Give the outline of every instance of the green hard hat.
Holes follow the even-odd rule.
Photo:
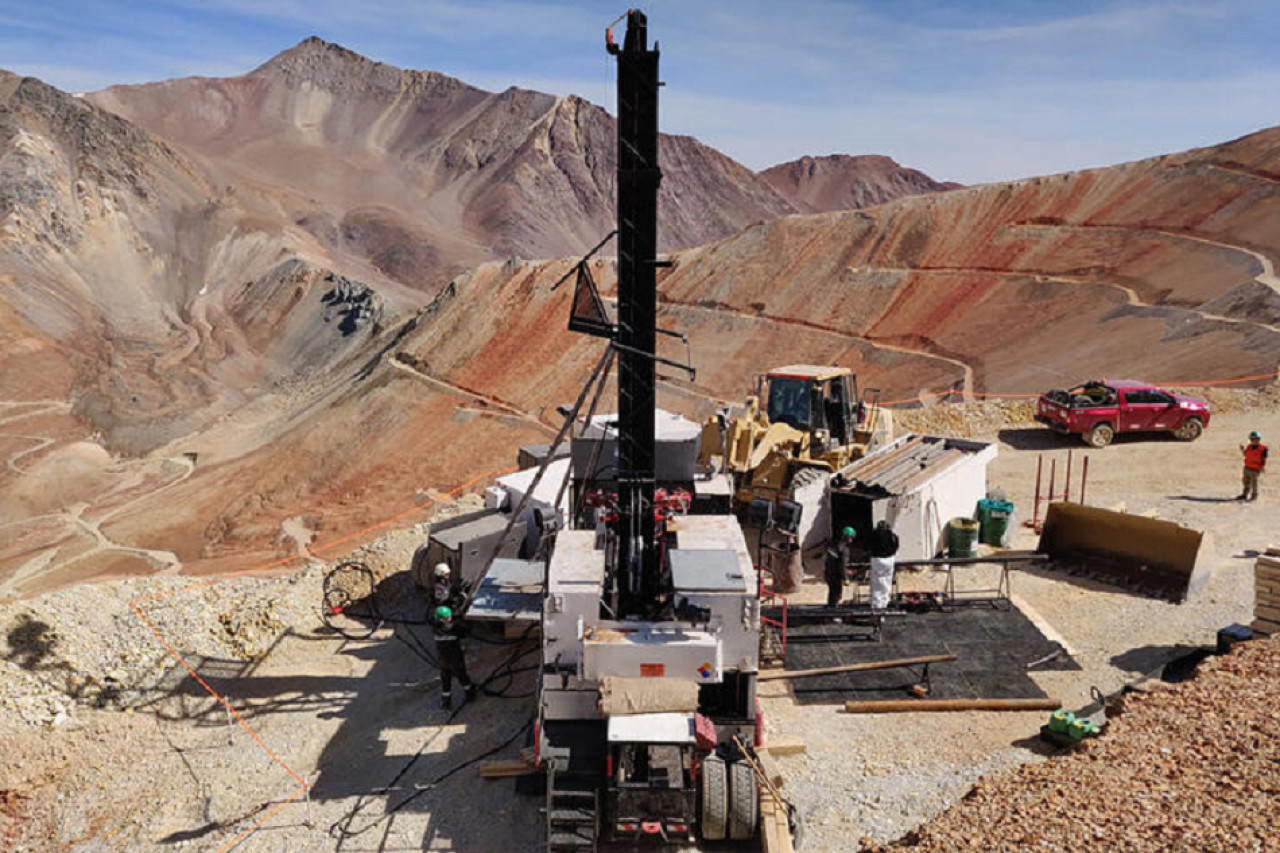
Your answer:
[[[850,526],[843,527],[842,533],[844,537],[849,538],[856,538],[856,532],[854,528]]]
[[[1256,430],[1249,432],[1249,439],[1261,439],[1261,434]]]
[[[453,614],[451,608],[444,606],[438,606],[434,612],[435,618],[439,621],[450,620]]]

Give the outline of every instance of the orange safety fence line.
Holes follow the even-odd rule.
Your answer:
[[[201,588],[224,581],[266,571],[301,559],[303,555],[295,555],[218,577],[203,579],[165,593],[152,593],[135,597],[128,602],[144,625],[198,684],[226,710],[273,762],[299,783],[299,787],[288,797],[269,809],[221,849],[221,853],[226,853],[260,828],[271,816],[309,790],[310,784],[279,757],[232,705],[230,701],[209,685],[154,625],[144,612],[141,604]],[[440,498],[431,499],[314,548],[307,549],[308,554],[316,555],[361,537],[438,503]],[[506,468],[480,474],[443,494],[443,498],[454,498],[481,481],[511,473],[516,468]]]
[[[980,400],[991,399],[1037,399],[1042,394],[1034,393],[1022,393],[966,392],[961,389],[950,389],[945,391],[935,392],[923,392],[917,397],[899,400],[880,402],[880,406],[887,407],[919,405],[928,400],[936,400],[958,395]],[[1208,387],[1268,380],[1280,378],[1280,371],[1227,379],[1201,380],[1181,380],[1153,383],[1154,385],[1180,387]]]

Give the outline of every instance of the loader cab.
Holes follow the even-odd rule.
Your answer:
[[[783,423],[811,434],[825,430],[834,446],[842,446],[852,442],[859,419],[859,408],[855,375],[847,368],[795,365],[779,369],[759,378],[758,397],[766,401],[766,412],[770,423]]]

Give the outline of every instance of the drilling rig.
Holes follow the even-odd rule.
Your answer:
[[[759,742],[756,690],[760,645],[759,581],[741,527],[732,515],[691,512],[699,433],[666,429],[672,417],[656,408],[657,366],[671,363],[657,354],[657,259],[659,49],[649,46],[646,15],[630,9],[621,45],[606,30],[606,48],[617,61],[617,317],[609,318],[593,284],[580,276],[569,328],[606,338],[617,367],[617,416],[576,418],[571,443],[574,509],[566,529],[556,533],[547,563],[541,618],[542,652],[535,751],[547,777],[547,850],[556,853],[641,844],[672,848],[708,841],[750,839],[758,833],[758,782],[744,749]]]

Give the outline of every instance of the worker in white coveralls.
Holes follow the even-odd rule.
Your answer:
[[[868,547],[871,558],[870,583],[871,593],[871,606],[873,610],[882,610],[887,608],[891,599],[895,567],[895,559],[899,546],[899,539],[886,520],[881,520],[869,536]]]

